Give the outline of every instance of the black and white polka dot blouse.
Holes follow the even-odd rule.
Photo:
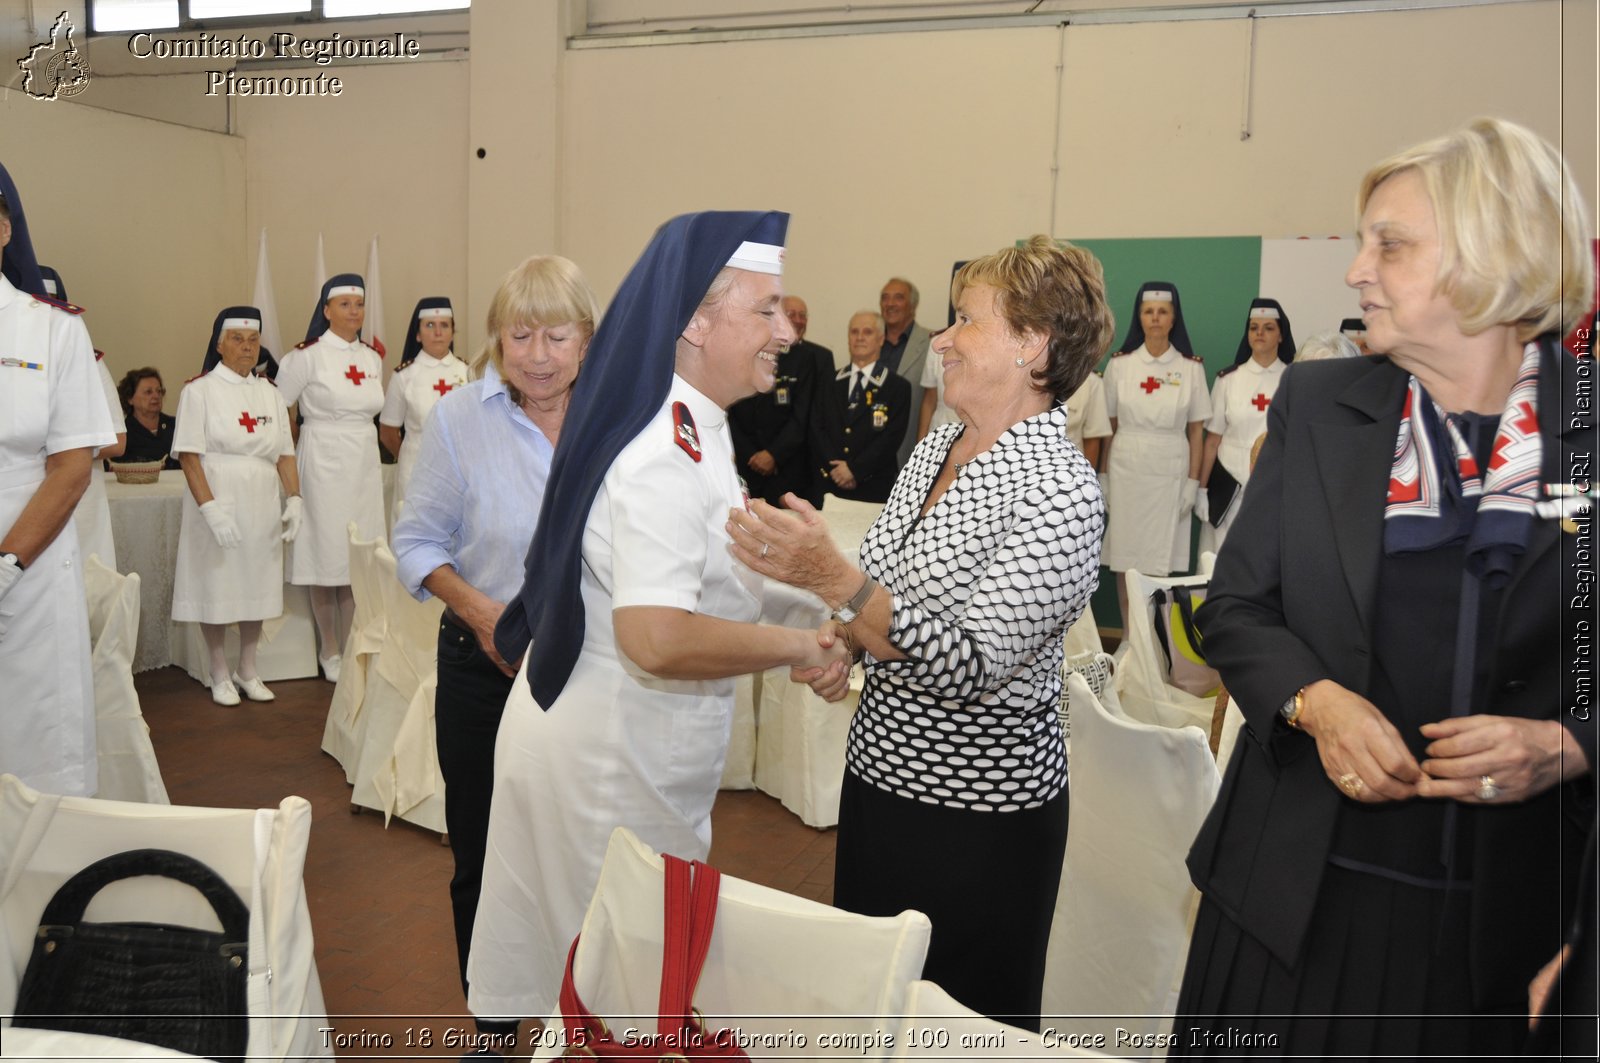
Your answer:
[[[1021,422],[965,467],[925,517],[918,513],[963,425],[950,423],[934,430],[917,446],[861,546],[861,567],[892,594],[893,614],[888,638],[907,656],[901,661],[868,660],[866,684],[849,735],[846,758],[849,770],[874,786],[909,799],[962,809],[1012,811],[1038,806],[1056,796],[1066,783],[1066,758],[1057,716],[1064,631],[1084,610],[1097,583],[1105,511],[1095,473],[1065,433],[1067,412],[1062,406]]]

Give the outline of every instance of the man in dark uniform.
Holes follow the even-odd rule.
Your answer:
[[[801,338],[779,355],[773,390],[743,399],[728,408],[728,421],[738,469],[751,496],[779,506],[783,495],[791,491],[820,507],[822,499],[821,485],[815,481],[808,434],[817,389],[826,387],[833,373],[833,352]],[[783,309],[799,337],[803,337],[807,315],[805,302],[794,296],[783,299]]]
[[[883,318],[873,311],[859,311],[850,320],[848,334],[851,364],[839,371],[818,402],[812,437],[813,454],[825,489],[839,497],[872,502],[885,502],[899,470],[898,449],[905,434],[911,411],[911,391],[905,379],[892,372],[879,358],[884,336]]]

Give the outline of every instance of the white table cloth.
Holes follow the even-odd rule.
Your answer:
[[[163,471],[157,484],[121,484],[109,472],[104,474],[117,555],[115,568],[122,573],[136,572],[141,576],[139,636],[132,669],[137,673],[177,663],[198,681],[209,684],[209,658],[197,625],[171,621],[172,594],[183,498],[188,488],[181,470]],[[306,588],[285,585],[283,618],[265,623],[258,658],[259,675],[268,682],[317,675],[316,640]],[[229,660],[237,658],[237,630],[230,626],[227,637]],[[395,466],[382,466],[385,492],[392,492]]]

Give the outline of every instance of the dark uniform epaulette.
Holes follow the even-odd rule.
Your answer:
[[[416,364],[415,358],[411,361],[398,365],[393,372],[397,374],[410,368]]]
[[[1239,368],[1240,363],[1236,363],[1221,370],[1217,373],[1217,380],[1233,372]]]
[[[697,463],[702,460],[702,452],[695,423],[689,408],[682,402],[675,402],[672,407],[673,419],[673,434],[674,442]]]
[[[65,311],[74,315],[80,315],[85,312],[85,308],[71,303],[43,295],[33,295],[36,300],[49,306]]]
[[[1132,350],[1119,350],[1112,353],[1111,357],[1121,357],[1132,353]]]
[[[1203,359],[1197,355],[1191,354],[1184,354],[1180,351],[1183,356],[1184,357],[1192,361],[1203,364]]]
[[[366,341],[358,339],[357,342],[371,350],[376,354],[381,361],[386,356],[386,350],[383,346],[380,341],[373,343],[367,343]]]
[[[319,341],[321,337],[320,336],[303,341],[297,344],[294,349],[297,350],[308,348]]]
[[[184,381],[184,386],[200,379],[208,374],[206,372],[202,372]]]

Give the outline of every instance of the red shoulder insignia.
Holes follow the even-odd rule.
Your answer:
[[[697,463],[702,460],[702,451],[698,438],[696,426],[689,408],[682,402],[675,402],[672,408],[674,423],[674,442]]]
[[[294,349],[299,350],[307,348],[318,342],[320,339],[320,335],[319,337],[303,341],[295,345]]]
[[[1238,362],[1221,370],[1217,374],[1217,378],[1219,379],[1233,372],[1240,367]]]
[[[63,310],[74,315],[81,315],[86,311],[83,307],[47,296],[41,295],[32,296],[40,302],[57,309]]]
[[[186,385],[200,379],[208,374],[206,372],[202,372],[182,382]]]
[[[94,349],[95,358],[97,362],[105,360],[105,351],[98,349]]]

